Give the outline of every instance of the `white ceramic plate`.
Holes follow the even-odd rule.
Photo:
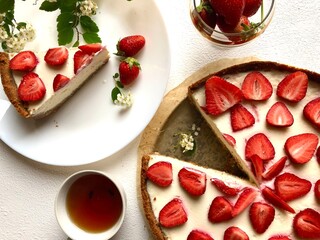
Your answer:
[[[21,154],[36,161],[52,165],[67,166],[72,166],[85,164],[100,160],[110,156],[124,147],[140,134],[154,115],[162,99],[165,92],[170,70],[170,55],[167,34],[161,14],[153,0],[97,0],[99,8],[95,19],[100,29],[100,36],[110,52],[111,57],[108,64],[89,82],[56,112],[47,118],[40,120],[27,120],[20,117],[11,105],[0,124],[0,137],[10,147]],[[140,34],[146,37],[146,44],[141,53],[137,56],[142,68],[140,77],[130,89],[133,96],[133,105],[130,109],[124,110],[111,102],[111,91],[114,86],[112,75],[117,72],[119,61],[115,55],[117,41],[122,37],[135,34]],[[46,50],[57,45],[55,20],[58,13],[39,11],[40,1],[17,1],[16,6],[16,17],[18,21],[30,21],[37,30],[37,38],[25,48],[36,50],[34,51]],[[7,99],[2,90],[0,90],[0,98]]]

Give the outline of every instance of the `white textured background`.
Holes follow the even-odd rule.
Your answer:
[[[150,238],[137,202],[136,185],[136,177],[137,147],[139,143],[139,137],[122,150],[113,156],[96,163],[79,167],[53,167],[37,163],[23,157],[12,150],[0,141],[0,240],[32,239],[39,240],[53,240],[66,239],[65,235],[61,230],[56,221],[53,208],[54,199],[58,188],[65,178],[74,172],[84,169],[98,169],[106,172],[110,171],[123,177],[122,181],[128,197],[128,210],[123,226],[113,239],[129,240],[133,239],[144,240]],[[320,63],[319,59],[320,51],[320,2],[308,0],[304,1],[296,0],[287,1],[281,0],[276,0],[276,11],[272,22],[262,37],[247,45],[240,48],[228,49],[218,49],[202,38],[198,32],[193,28],[189,15],[189,0],[155,0],[162,14],[168,31],[171,48],[172,66],[167,91],[172,89],[199,68],[212,61],[222,58],[228,58],[252,56],[256,56],[262,59],[276,61],[320,72]]]

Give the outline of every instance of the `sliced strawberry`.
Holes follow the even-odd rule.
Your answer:
[[[237,227],[233,226],[232,226],[228,228],[227,228],[224,233],[224,236],[223,240],[249,240],[249,238],[247,234],[241,229]]]
[[[285,164],[287,160],[287,157],[285,156],[281,158],[267,169],[262,175],[263,179],[268,180],[270,180],[277,176],[284,168]]]
[[[294,102],[298,102],[304,98],[306,94],[308,86],[308,77],[305,73],[300,71],[295,72],[288,75],[279,83],[277,88],[277,92],[276,92],[278,96],[290,101]]]
[[[318,163],[320,164],[320,145],[317,149],[316,154],[316,158]]]
[[[216,178],[211,178],[210,180],[213,185],[215,185],[218,190],[223,193],[229,196],[235,196],[242,190],[238,187],[232,187],[228,185],[221,180]]]
[[[219,115],[238,103],[242,100],[242,93],[240,89],[234,85],[219,77],[213,76],[207,80],[205,85],[206,105],[206,109],[209,114],[215,115]]]
[[[286,172],[276,177],[274,182],[276,194],[286,202],[295,199],[299,198],[307,194],[310,190],[312,186],[311,182],[305,179],[300,178],[295,175],[291,173]]]
[[[253,155],[250,159],[252,163],[253,167],[253,172],[258,182],[261,183],[262,181],[262,174],[264,171],[264,163],[262,159],[257,155],[255,155],[257,154]]]
[[[269,80],[260,72],[255,71],[250,73],[245,77],[245,78],[242,84],[241,88],[244,98],[250,100],[266,100],[270,98],[273,92],[273,88]]]
[[[262,4],[262,0],[245,0],[245,7],[243,12],[243,16],[244,15],[248,17],[252,16],[257,12],[261,5]]]
[[[310,208],[306,208],[298,213],[294,218],[293,222],[293,226],[294,230],[298,237],[299,237],[303,239],[309,238],[307,239],[320,239],[320,213]]]
[[[314,186],[314,191],[316,199],[320,200],[320,179],[318,180],[317,181]]]
[[[53,86],[54,92],[55,92],[62,88],[69,83],[70,80],[71,79],[61,74],[57,74],[54,79],[53,82]]]
[[[98,52],[102,49],[102,45],[99,43],[93,43],[91,44],[87,44],[79,46],[77,47],[85,53],[90,55]]]
[[[295,213],[295,210],[287,203],[282,199],[270,188],[266,186],[262,189],[262,194],[265,199],[266,200],[275,206],[279,208],[287,211],[291,213]]]
[[[32,71],[37,65],[39,61],[38,60],[35,54],[31,51],[22,51],[13,57],[10,61],[9,66],[11,70],[24,71]]]
[[[238,131],[249,127],[255,124],[255,119],[253,115],[242,105],[241,104],[237,104],[231,108],[231,114],[230,114],[232,130],[234,131]]]
[[[255,189],[247,187],[241,192],[235,204],[233,209],[232,214],[233,217],[238,215],[248,207],[254,200],[258,194],[258,193]]]
[[[37,74],[33,72],[29,72],[23,76],[22,80],[19,85],[18,90],[18,95],[21,100],[29,102],[41,100],[45,95],[46,94],[46,90],[45,86],[43,82]]]
[[[248,140],[245,147],[245,156],[247,160],[250,160],[253,155],[258,155],[263,161],[267,161],[273,159],[275,154],[275,152],[274,148],[272,144],[266,135],[262,133],[258,133],[249,138]]]
[[[320,113],[320,97],[314,99],[307,103],[303,110],[303,114],[305,118],[309,121],[315,126],[319,128],[320,128],[320,117],[319,119]]]
[[[148,179],[157,185],[162,187],[166,187],[170,185],[171,185],[172,181],[173,181],[172,164],[169,162],[164,161],[160,161],[151,165],[147,170],[146,175]]]
[[[294,118],[290,111],[287,107],[283,102],[275,102],[277,103],[273,104],[267,113],[266,118],[267,123],[273,126],[280,127],[287,127],[291,126],[294,122]]]
[[[292,162],[302,164],[308,162],[313,156],[316,150],[318,143],[318,136],[312,133],[305,133],[293,136],[292,136],[287,139],[285,143],[285,150],[289,157]]]
[[[234,137],[230,135],[225,133],[226,134],[223,134],[224,139],[232,146],[234,147],[236,145],[236,141]]]
[[[218,196],[214,198],[211,204],[209,209],[208,216],[209,221],[213,223],[217,223],[221,222],[226,221],[232,218],[232,212],[233,208],[231,204],[227,199],[222,196]]]
[[[52,66],[56,66],[64,64],[67,61],[69,53],[67,48],[65,47],[58,47],[56,48],[51,48],[49,49],[44,57],[45,62],[50,65]]]
[[[203,172],[192,168],[184,167],[179,171],[178,176],[180,185],[190,194],[194,196],[198,196],[203,195],[206,189],[206,174]]]
[[[178,226],[183,224],[187,222],[188,218],[187,214],[184,208],[182,200],[178,198],[174,198],[169,202],[160,210],[159,215],[159,220],[160,224],[164,227],[170,228]]]
[[[267,240],[290,240],[292,239],[285,235],[276,235],[271,237]]]
[[[213,238],[207,233],[201,230],[195,229],[196,230],[192,230],[189,234],[187,238],[187,240],[213,240]]]
[[[86,53],[80,50],[74,54],[74,73],[77,74],[79,70],[80,70],[85,66],[87,65],[92,61],[93,57],[93,56]]]
[[[251,206],[249,212],[250,221],[255,231],[260,234],[265,232],[268,228],[274,219],[275,215],[275,211],[274,207],[266,203],[260,202],[254,202]]]

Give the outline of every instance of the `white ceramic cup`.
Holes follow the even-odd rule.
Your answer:
[[[127,205],[126,196],[123,188],[121,184],[115,178],[110,176],[103,172],[94,170],[86,170],[75,173],[67,178],[62,184],[58,193],[55,200],[55,214],[58,222],[63,231],[67,234],[69,238],[76,240],[105,240],[109,239],[115,235],[121,226],[123,222],[126,210]],[[122,211],[120,216],[117,222],[110,228],[102,232],[96,233],[89,232],[85,231],[77,226],[70,218],[67,208],[66,204],[67,194],[70,187],[75,181],[81,177],[91,174],[99,174],[104,176],[113,182],[119,191],[121,196],[122,202]]]

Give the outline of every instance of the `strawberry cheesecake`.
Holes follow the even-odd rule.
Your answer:
[[[46,116],[55,111],[81,87],[95,73],[109,61],[109,53],[107,49],[100,44],[88,44],[73,48],[69,48],[61,47],[51,48],[44,52],[23,51],[19,53],[11,55],[4,53],[0,53],[0,65],[2,85],[8,98],[19,114],[24,117],[38,119]]]
[[[219,171],[202,166],[197,159],[192,159],[191,163],[184,160],[155,153],[145,154],[142,159],[141,184],[141,193],[144,211],[152,232],[156,239],[265,239],[269,240],[282,239],[320,239],[320,180],[319,115],[320,111],[319,88],[320,75],[310,71],[272,62],[254,61],[230,67],[210,75],[189,86],[188,97],[210,127],[214,136],[225,145],[235,161],[248,175],[248,179],[241,179],[220,170]],[[197,146],[197,151],[208,146]]]

